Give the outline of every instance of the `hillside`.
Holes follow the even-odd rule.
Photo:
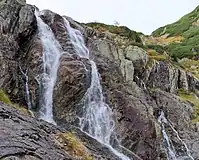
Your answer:
[[[152,33],[152,36],[157,37],[178,37],[179,41],[177,42],[174,41],[174,42],[168,44],[165,48],[169,53],[171,56],[179,58],[183,58],[186,57],[191,58],[199,56],[199,5],[198,7],[190,13],[184,16],[179,20],[176,22],[175,23],[164,26],[156,30]]]
[[[171,54],[169,48],[170,44],[182,44],[186,39],[185,34],[170,34],[166,33],[149,36],[131,30],[127,27],[123,26],[108,25],[101,23],[82,24],[69,17],[60,15],[49,10],[39,11],[35,6],[27,4],[21,0],[5,0],[0,2],[0,136],[0,160],[6,160],[10,159],[25,160],[116,160],[187,160],[199,159],[199,73],[197,55],[193,55],[178,57]]]

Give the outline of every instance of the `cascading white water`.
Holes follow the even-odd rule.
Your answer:
[[[29,70],[26,70],[26,72],[23,71],[21,67],[19,67],[21,72],[24,77],[25,81],[25,91],[26,95],[25,98],[26,96],[25,100],[26,98],[26,102],[28,106],[29,111],[31,108],[32,110],[32,107],[30,99],[30,92],[29,91],[28,80],[29,82],[27,72]]]
[[[40,103],[40,118],[50,123],[56,124],[54,123],[53,116],[52,108],[53,106],[53,92],[54,86],[56,82],[58,68],[60,63],[59,60],[61,56],[61,47],[59,43],[56,39],[51,29],[48,25],[44,23],[42,19],[36,14],[37,19],[37,23],[39,32],[39,36],[41,40],[43,47],[43,74],[41,79],[42,91],[42,95]]]
[[[167,159],[170,160],[178,160],[187,159],[194,160],[194,158],[192,157],[188,148],[184,141],[179,137],[178,133],[171,124],[172,123],[169,123],[165,116],[163,111],[161,111],[160,116],[159,115],[158,120],[161,125],[164,146],[167,152]],[[169,125],[171,128],[175,133],[177,137],[182,144],[185,148],[186,152],[186,156],[181,157],[177,157],[177,155],[174,147],[170,139],[167,134],[165,129],[165,125]]]
[[[166,118],[165,117],[164,113],[165,112],[161,111],[160,116],[159,115],[158,120],[161,125],[162,132],[163,138],[164,147],[166,148],[167,152],[167,159],[170,160],[177,160],[176,154],[175,153],[175,149],[171,141],[166,132],[165,128],[165,124],[166,124],[168,123]]]
[[[178,133],[174,128],[170,122],[169,125],[176,135],[178,139],[182,144],[185,148],[187,157],[188,158],[191,160],[195,160],[194,159],[191,155],[190,151],[187,146],[185,142],[181,139]]]
[[[105,103],[103,99],[104,99],[101,86],[100,84],[99,77],[96,65],[93,61],[90,61],[91,63],[92,72],[91,83],[90,87],[85,95],[84,100],[84,106],[86,110],[86,114],[84,116],[81,120],[80,125],[82,130],[84,130],[91,135],[103,143],[108,143],[110,142],[110,138],[114,128],[114,122],[112,119],[112,112],[108,105]]]
[[[97,70],[97,67],[94,61],[90,60],[92,72],[91,73],[91,84],[84,97],[83,101],[85,112],[84,116],[80,119],[80,124],[81,130],[87,133],[98,141],[106,146],[117,156],[121,159],[124,160],[129,160],[131,159],[116,150],[110,145],[111,135],[113,134],[114,126],[114,121],[112,118],[112,111],[109,106],[105,103],[100,82],[100,78],[99,74]],[[71,28],[69,22],[64,18],[65,22],[65,26],[69,34],[71,42],[72,43],[77,54],[81,57],[89,59],[89,52],[86,46],[85,45],[83,37],[80,31],[79,31],[75,29]]]

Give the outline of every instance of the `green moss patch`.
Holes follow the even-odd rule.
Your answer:
[[[56,137],[56,141],[58,144],[60,146],[68,153],[75,157],[76,157],[82,160],[93,160],[93,159],[90,155],[87,149],[83,144],[73,133],[68,132],[62,133],[63,132],[59,133],[54,137]]]
[[[164,61],[169,60],[170,57],[166,54],[161,54],[157,52],[157,51],[152,49],[148,49],[147,52],[149,59],[153,59],[157,61]]]
[[[0,90],[0,101],[4,102],[6,104],[12,104],[10,100],[8,95],[1,89]]]
[[[178,63],[180,66],[181,67],[187,72],[189,72],[193,74],[198,80],[199,78],[199,61],[185,58],[185,59],[180,60]]]
[[[194,111],[193,115],[192,120],[194,123],[199,122],[199,100],[193,93],[187,92],[182,89],[181,88],[178,92],[178,95],[182,101],[187,102],[188,102],[192,103],[194,107]]]
[[[8,105],[13,107],[16,108],[16,109],[21,111],[27,115],[31,115],[31,112],[27,109],[26,108],[21,106],[18,104],[12,103],[8,95],[1,89],[0,90],[0,101],[6,104],[8,104]]]

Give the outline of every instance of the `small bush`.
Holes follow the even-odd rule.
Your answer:
[[[169,56],[165,54],[159,54],[156,50],[148,49],[147,51],[149,59],[153,59],[159,61],[164,61],[169,59]]]
[[[158,45],[149,45],[145,46],[149,49],[152,49],[157,51],[158,53],[163,54],[165,50],[166,49],[162,46]]]

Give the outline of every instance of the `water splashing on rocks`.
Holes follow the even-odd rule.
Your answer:
[[[190,152],[185,142],[180,138],[178,133],[174,128],[171,123],[167,120],[163,111],[161,111],[160,114],[159,118],[158,116],[158,121],[161,125],[161,127],[163,138],[163,144],[166,150],[167,155],[167,159],[170,160],[194,160],[194,158],[192,157]],[[179,156],[175,150],[175,148],[171,140],[167,134],[165,125],[168,125],[176,135],[177,139],[181,142],[185,149],[185,156]]]
[[[36,14],[38,27],[39,32],[39,36],[41,40],[43,47],[43,74],[41,80],[42,90],[42,94],[40,102],[40,118],[50,123],[56,124],[55,123],[53,119],[53,113],[52,109],[53,105],[53,92],[57,77],[57,73],[59,65],[59,60],[61,56],[61,47],[59,43],[56,39],[51,29],[48,25],[44,23],[42,19]]]
[[[124,160],[129,160],[131,159],[119,152],[111,146],[110,142],[111,140],[111,136],[113,133],[115,123],[113,119],[112,118],[112,111],[110,107],[105,103],[101,85],[100,82],[100,78],[99,74],[97,70],[97,67],[94,61],[90,60],[92,72],[91,75],[91,84],[84,97],[83,101],[85,112],[85,113],[81,119],[80,117],[80,124],[81,130],[85,132],[98,141],[106,146],[117,156],[121,159]],[[80,31],[74,29],[70,27],[69,23],[65,18],[65,26],[69,34],[71,42],[72,43],[74,47],[76,52],[80,57],[89,59],[89,52],[86,46],[85,46],[83,37]]]

